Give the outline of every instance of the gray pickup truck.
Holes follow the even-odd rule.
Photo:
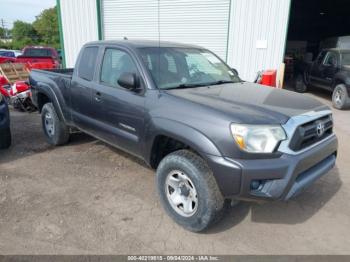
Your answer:
[[[49,70],[33,70],[30,76],[34,102],[41,112],[43,128],[49,144],[62,145],[68,142],[71,130],[78,129],[140,158],[156,171],[157,187],[163,208],[176,222],[191,231],[202,231],[219,218],[227,202],[234,200],[287,200],[296,195],[332,168],[335,164],[337,153],[337,139],[333,131],[332,113],[328,107],[307,96],[242,81],[235,70],[230,68],[216,55],[202,47],[163,42],[125,40],[92,42],[85,45],[80,52],[75,69]]]

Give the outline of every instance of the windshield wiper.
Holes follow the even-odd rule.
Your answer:
[[[166,88],[164,88],[168,90],[169,89],[180,89],[189,88],[196,87],[207,86],[207,84],[205,83],[201,83],[199,84],[182,84],[172,87]]]
[[[186,88],[199,87],[208,86],[224,84],[229,83],[235,83],[234,81],[228,80],[219,80],[219,81],[203,83],[189,84],[181,84],[177,86],[166,88],[164,89],[182,89]]]
[[[235,83],[234,81],[230,80],[219,80],[219,81],[208,83],[205,85],[208,86],[217,85],[231,83]]]

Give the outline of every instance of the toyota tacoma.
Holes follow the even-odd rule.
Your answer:
[[[242,81],[235,70],[226,65],[220,58],[208,50],[197,46],[155,41],[99,41],[85,44],[80,52],[74,69],[44,70],[33,70],[30,76],[34,102],[41,113],[43,129],[49,143],[53,145],[64,145],[69,141],[70,133],[77,129],[140,158],[156,171],[156,183],[162,205],[170,217],[186,229],[197,232],[203,230],[218,220],[227,202],[234,200],[287,200],[295,196],[317,179],[326,174],[335,164],[337,153],[337,139],[333,131],[333,120],[331,110],[317,100],[296,93]]]

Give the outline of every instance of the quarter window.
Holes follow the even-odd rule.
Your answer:
[[[114,87],[119,87],[117,82],[120,76],[124,73],[136,73],[137,69],[132,59],[129,54],[121,50],[115,49],[106,49],[103,60],[102,64],[100,80],[101,82]]]
[[[93,78],[97,57],[98,51],[98,47],[86,47],[83,51],[82,55],[78,69],[78,76],[90,82]]]

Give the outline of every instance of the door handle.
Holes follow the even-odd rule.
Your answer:
[[[94,98],[96,102],[101,102],[101,93],[100,92],[96,92],[95,97],[96,98]]]

